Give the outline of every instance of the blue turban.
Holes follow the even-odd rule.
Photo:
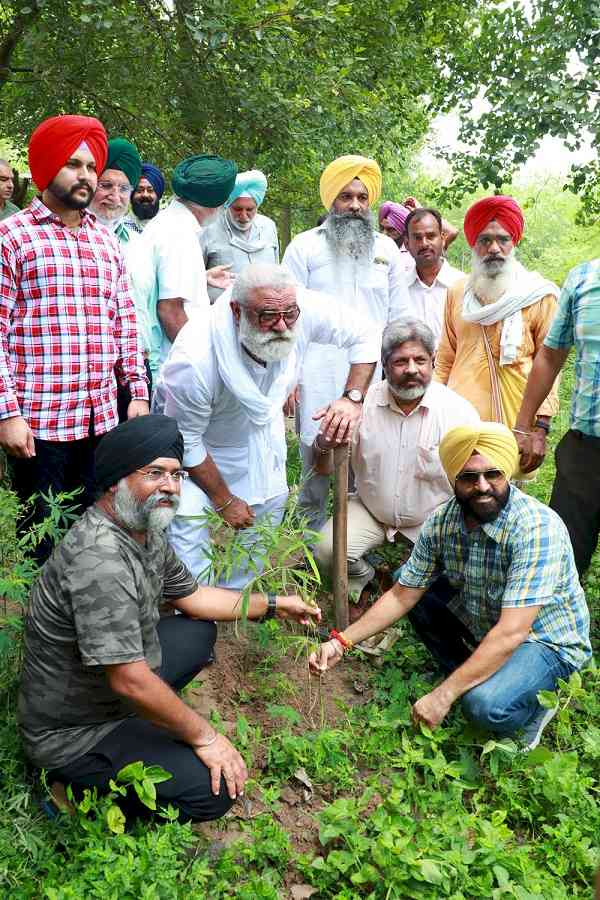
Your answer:
[[[145,178],[150,182],[160,200],[165,190],[165,181],[161,172],[157,167],[150,163],[144,162],[142,165],[141,177]]]
[[[235,185],[229,197],[224,205],[228,207],[240,197],[249,196],[259,207],[263,201],[267,190],[267,180],[264,174],[258,170],[251,170],[237,174]]]

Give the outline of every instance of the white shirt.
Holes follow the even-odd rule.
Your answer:
[[[146,297],[147,306],[151,327],[150,360],[152,371],[156,372],[168,354],[171,344],[163,330],[158,316],[157,305],[160,300],[183,298],[185,311],[189,319],[200,314],[203,319],[210,306],[207,289],[206,272],[199,236],[201,227],[193,214],[176,196],[164,210],[160,211],[147,225],[135,246],[135,269],[134,278],[137,293]]]
[[[378,326],[380,334],[387,323],[401,316],[410,315],[410,304],[400,251],[392,239],[376,232],[372,261],[361,267],[339,265],[330,250],[326,236],[326,226],[323,225],[297,235],[287,247],[282,262],[304,287],[330,294],[343,304],[343,315],[350,311],[362,314]],[[341,395],[348,376],[349,362],[347,352],[333,347],[311,347],[307,352],[299,383],[300,387],[299,419],[301,441],[308,445],[313,441],[320,425],[311,418],[313,412]],[[378,380],[381,375],[379,366],[373,380]]]
[[[285,464],[277,469],[272,462],[277,455],[285,460],[285,432],[283,412],[277,425],[275,441],[278,451],[263,461],[269,472],[269,486],[264,496],[250,496],[248,474],[248,442],[250,425],[247,413],[235,395],[228,390],[220,376],[210,326],[197,320],[190,322],[181,330],[161,371],[153,402],[153,410],[175,417],[185,441],[184,466],[191,467],[201,464],[209,452],[232,493],[251,504],[262,503],[287,491]],[[298,337],[295,345],[296,365],[291,367],[288,393],[294,387],[309,343],[330,344],[347,350],[351,363],[375,362],[380,352],[380,336],[377,328],[357,314],[345,314],[331,298],[298,289],[297,300],[301,313],[296,326]],[[209,502],[202,490],[189,479],[183,486],[178,515],[198,514]],[[269,367],[254,362],[242,349],[243,360],[259,388],[270,379]],[[211,308],[209,315],[216,315],[216,306]]]
[[[442,267],[431,286],[424,284],[419,277],[414,259],[411,256],[412,264],[406,275],[408,286],[412,316],[425,322],[431,329],[435,337],[436,349],[439,344],[443,326],[445,304],[448,288],[453,286],[458,280],[465,277],[464,273],[450,265],[447,260],[443,261]]]
[[[453,491],[440,462],[438,447],[445,433],[455,426],[479,424],[479,415],[469,402],[444,385],[432,381],[418,406],[408,414],[403,413],[389,390],[387,381],[372,384],[367,394],[362,419],[354,437],[352,452],[352,463],[358,495],[365,506],[377,520],[387,527],[386,536],[391,542],[398,531],[414,543],[425,519],[438,506],[453,496]]]

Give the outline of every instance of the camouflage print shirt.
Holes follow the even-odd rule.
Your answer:
[[[131,708],[110,689],[103,666],[144,660],[158,674],[161,664],[161,649],[156,628],[161,601],[181,599],[195,592],[195,580],[167,543],[163,533],[149,532],[146,546],[142,546],[94,505],[77,521],[50,557],[33,589],[26,622],[24,660],[19,700],[19,719],[27,756],[37,766],[55,769],[84,755],[131,713]]]

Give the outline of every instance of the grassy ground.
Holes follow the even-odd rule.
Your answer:
[[[590,669],[560,688],[560,712],[537,751],[523,755],[511,740],[496,742],[470,728],[456,709],[437,732],[415,731],[410,724],[410,703],[432,687],[427,656],[406,627],[380,670],[356,659],[337,668],[320,688],[307,682],[305,657],[314,640],[272,624],[222,634],[217,668],[187,698],[197,707],[217,701],[216,725],[230,734],[247,757],[252,773],[247,802],[217,826],[195,830],[171,820],[160,826],[130,825],[122,835],[110,831],[112,801],[97,801],[75,815],[49,822],[38,806],[44,789],[25,768],[15,724],[15,686],[19,661],[19,615],[10,616],[10,603],[0,633],[0,779],[0,896],[10,898],[94,898],[160,900],[174,898],[321,898],[395,900],[418,898],[556,900],[592,897],[592,875],[600,860],[600,675]],[[595,559],[588,581],[588,594],[595,621],[594,644],[600,647],[598,589],[600,563]],[[554,478],[551,453],[531,491],[546,501]],[[0,565],[10,560],[12,536],[9,512],[0,523]],[[0,583],[0,592],[11,591],[16,604],[20,595],[13,576]],[[573,373],[568,369],[562,385],[563,398],[569,397]],[[568,424],[565,412],[552,442]]]

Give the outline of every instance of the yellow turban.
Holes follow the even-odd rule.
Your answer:
[[[458,474],[473,453],[478,453],[490,460],[509,480],[518,469],[519,457],[518,447],[512,432],[503,424],[492,422],[483,422],[478,426],[459,426],[448,431],[440,443],[439,450],[440,459],[449,481],[453,484]]]
[[[382,180],[381,171],[377,162],[373,159],[357,155],[346,155],[338,158],[328,165],[323,172],[320,181],[320,197],[325,208],[329,210],[341,190],[355,178],[361,179],[368,192],[370,206],[377,202],[381,194]]]

